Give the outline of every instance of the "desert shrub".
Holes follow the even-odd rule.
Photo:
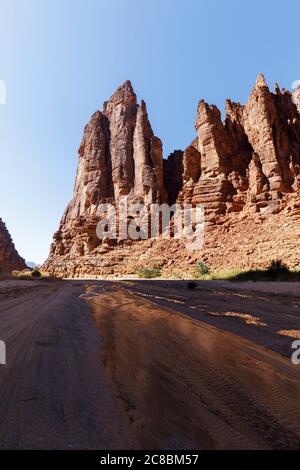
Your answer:
[[[195,272],[196,276],[204,276],[208,275],[210,271],[207,265],[201,261],[196,264]]]
[[[205,263],[201,262],[198,262],[196,268],[199,274],[204,275],[205,275],[209,274],[209,270],[210,271],[208,267]]]
[[[12,271],[12,275],[15,279],[16,278],[23,280],[29,280],[33,278],[37,279],[42,277],[42,275],[39,270],[35,269],[33,270],[27,269],[25,269],[21,271],[16,270]]]
[[[15,277],[21,278],[23,279],[27,278],[31,278],[31,270],[29,269],[25,269],[21,271],[14,271],[15,275]]]
[[[236,281],[292,281],[300,281],[300,271],[290,270],[288,266],[281,260],[274,260],[264,269],[254,269],[238,273],[229,280]]]
[[[189,274],[184,272],[179,269],[173,269],[166,277],[170,279],[177,279],[175,280],[181,279],[185,279],[190,277]]]
[[[268,267],[266,271],[271,274],[277,275],[286,274],[290,272],[290,271],[288,267],[282,260],[278,259],[276,260],[272,260]]]
[[[140,278],[144,278],[149,279],[156,278],[161,276],[161,272],[159,268],[141,268],[138,272],[138,277]]]
[[[209,278],[212,280],[229,280],[229,281],[234,279],[238,276],[242,274],[245,271],[239,268],[225,268],[225,269],[214,271],[210,273]]]
[[[42,275],[40,271],[36,269],[35,269],[31,272],[31,276],[34,278],[40,278]]]

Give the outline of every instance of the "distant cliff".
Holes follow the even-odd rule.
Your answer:
[[[25,262],[19,255],[13,243],[10,235],[2,219],[0,219],[0,273],[9,273],[13,270],[21,270],[26,268]]]

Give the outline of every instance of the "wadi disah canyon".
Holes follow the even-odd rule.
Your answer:
[[[174,151],[167,159],[163,159],[163,143],[153,133],[144,101],[139,104],[130,81],[126,81],[103,106],[103,111],[96,111],[85,128],[79,151],[79,160],[73,197],[66,209],[43,268],[48,274],[63,277],[134,275],[141,268],[157,266],[165,276],[183,277],[191,274],[197,261],[202,261],[212,269],[229,268],[264,268],[272,259],[281,259],[291,268],[299,268],[300,210],[300,92],[292,93],[276,85],[273,93],[260,74],[245,106],[227,99],[225,121],[216,106],[199,101],[195,124],[195,138],[187,149]],[[95,230],[101,218],[98,207],[104,203],[118,204],[119,197],[126,195],[131,202],[149,205],[156,203],[204,205],[205,214],[205,238],[203,250],[187,250],[183,240],[166,240],[161,237],[147,240],[99,240]],[[24,262],[17,254],[5,229],[1,223],[2,250],[0,255],[15,269],[22,267]]]
[[[166,452],[175,457],[182,450],[203,455],[203,450],[299,450],[300,434],[300,321],[299,317],[300,227],[300,87],[293,93],[278,86],[271,93],[263,75],[259,75],[245,105],[227,100],[224,117],[216,106],[200,101],[196,113],[194,139],[185,150],[176,150],[166,159],[163,155],[163,143],[153,132],[144,100],[139,105],[130,80],[120,86],[100,111],[96,111],[84,129],[73,196],[63,215],[46,260],[42,266],[29,268],[18,253],[6,227],[0,218],[0,265],[1,269],[0,310],[0,450],[32,449],[47,450],[83,450],[84,463],[91,449],[99,466],[101,454],[125,456],[127,451],[152,449],[157,458]],[[157,224],[161,234],[140,241],[120,236],[120,217],[147,236],[140,219],[121,209],[120,203],[125,197],[129,205],[143,205],[151,209],[158,205],[185,207],[204,208],[204,245],[190,247],[185,237],[164,239],[162,217]],[[99,226],[108,220],[102,205],[108,205],[117,211],[117,234],[99,237]],[[175,231],[176,212],[169,225],[171,236]],[[37,243],[42,230],[37,226]],[[7,354],[3,357],[3,345],[7,345]]]

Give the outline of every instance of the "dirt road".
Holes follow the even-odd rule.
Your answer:
[[[57,449],[95,449],[99,448],[110,449],[134,447],[138,444],[120,418],[111,390],[99,360],[100,338],[86,303],[79,298],[84,288],[70,283],[60,283],[56,285],[33,287],[30,293],[19,292],[15,299],[0,302],[0,338],[7,343],[7,366],[0,366],[0,387],[1,391],[0,410],[0,448]]]
[[[298,299],[199,289],[190,292],[185,286],[150,282],[69,281],[56,283],[43,283],[0,293],[0,339],[7,343],[7,365],[0,367],[0,448],[73,449],[127,449],[131,448],[176,449],[291,449],[300,448],[300,367],[293,366],[289,358],[291,341],[300,331]]]

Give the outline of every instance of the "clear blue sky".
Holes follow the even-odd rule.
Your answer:
[[[299,61],[299,30],[300,4],[298,0],[292,1],[186,0],[0,0],[0,79],[7,83],[7,105],[0,105],[0,156],[1,160],[0,215],[6,223],[22,257],[41,263],[47,256],[53,233],[57,228],[65,206],[71,197],[77,161],[77,152],[83,128],[90,116],[113,92],[116,87],[128,78],[132,81],[139,98],[145,98],[154,131],[163,140],[165,157],[174,149],[186,147],[194,137],[194,122],[197,103],[202,98],[221,107],[227,97],[244,102],[259,72],[264,72],[271,87],[276,81],[289,89],[292,81],[300,78]]]

